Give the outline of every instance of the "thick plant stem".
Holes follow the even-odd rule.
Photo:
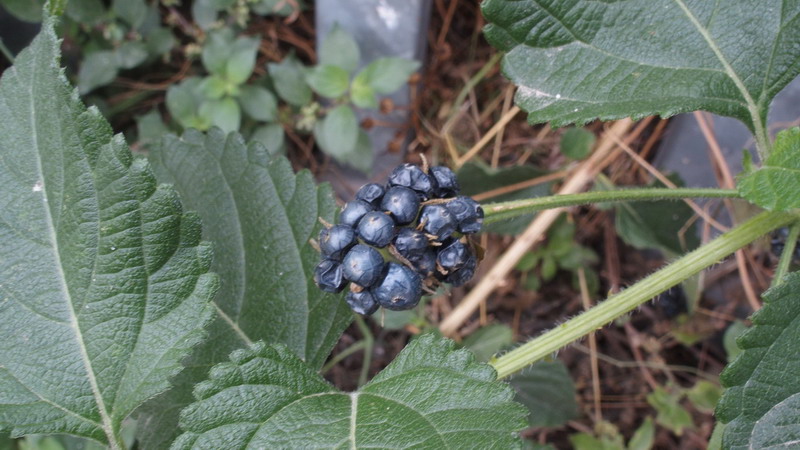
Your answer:
[[[490,363],[496,369],[499,379],[510,376],[542,358],[602,327],[634,309],[664,291],[706,268],[719,262],[728,255],[750,243],[759,237],[775,229],[787,225],[798,218],[794,215],[782,212],[765,212],[758,215],[707,244],[691,252],[625,290],[617,294],[582,314],[564,323]]]
[[[557,195],[482,205],[485,214],[484,223],[491,223],[546,209],[568,206],[572,206],[608,202],[641,201],[677,200],[689,198],[740,198],[738,191],[731,189],[701,188],[646,188],[644,189],[625,189],[609,191],[598,191],[564,195]]]
[[[772,287],[776,286],[782,283],[784,278],[788,272],[793,258],[798,238],[800,235],[800,222],[793,224],[790,228],[789,233],[782,252],[780,258],[778,265],[775,271],[771,286]]]

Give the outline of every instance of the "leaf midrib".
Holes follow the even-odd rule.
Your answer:
[[[42,205],[45,212],[45,217],[49,238],[55,261],[57,261],[56,268],[62,294],[69,305],[69,324],[75,335],[81,357],[98,411],[102,420],[101,426],[108,439],[111,448],[118,448],[119,440],[115,434],[112,421],[99,388],[92,364],[87,351],[79,324],[73,300],[68,288],[59,246],[51,210],[48,203]],[[40,72],[34,69],[33,78],[30,84],[29,94],[30,102],[30,115],[32,135],[32,141],[36,158],[36,165],[37,173],[42,184],[42,198],[46,200],[48,192],[47,181],[44,175],[41,151],[38,140],[38,123],[34,91]],[[40,52],[33,52],[33,62],[32,67],[38,67],[38,60]],[[16,68],[12,65],[12,69],[16,72]]]

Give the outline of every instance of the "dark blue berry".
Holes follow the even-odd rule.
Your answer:
[[[458,195],[460,189],[456,179],[456,177],[452,170],[444,166],[435,166],[430,169],[430,176],[435,182],[434,195],[439,198],[452,197]]]
[[[484,212],[480,205],[470,197],[463,196],[459,196],[445,205],[455,218],[458,224],[457,228],[461,233],[468,234],[479,232],[483,222]]]
[[[358,314],[365,315],[372,315],[379,307],[379,305],[370,292],[365,290],[361,292],[348,292],[345,300],[352,310]]]
[[[409,261],[417,272],[425,278],[426,278],[434,274],[436,270],[436,251],[432,249],[429,249],[421,255],[417,257],[409,259]]]
[[[449,273],[443,278],[445,282],[450,284],[455,287],[460,286],[464,284],[473,278],[477,263],[475,256],[470,253],[469,258],[461,267]]]
[[[366,243],[370,245],[382,248],[389,244],[394,237],[395,231],[395,224],[393,219],[388,215],[382,212],[374,211],[366,214],[361,220],[358,225],[357,232],[359,237]]]
[[[316,266],[313,279],[316,285],[323,291],[333,293],[338,293],[342,291],[346,283],[346,281],[343,276],[342,266],[338,262],[328,259],[324,259]]]
[[[406,163],[395,168],[389,177],[389,184],[392,186],[401,186],[409,188],[417,192],[427,199],[433,196],[434,183],[429,175],[425,173],[417,166],[412,164]]]
[[[413,222],[417,215],[420,204],[419,196],[412,190],[406,187],[398,186],[390,188],[385,194],[382,200],[380,209],[391,213],[398,225],[405,225]]]
[[[442,241],[451,235],[456,229],[457,223],[451,212],[443,205],[434,205],[425,205],[421,210],[419,221],[422,225],[423,231],[431,235],[436,236],[437,240]]]
[[[323,257],[339,261],[344,255],[348,249],[356,244],[356,236],[353,228],[345,225],[337,225],[321,230],[319,237],[319,246]]]
[[[684,290],[679,286],[675,286],[658,295],[654,301],[656,308],[660,310],[666,318],[672,318],[676,317],[682,313],[687,311],[687,299]]]
[[[428,248],[428,240],[422,232],[407,228],[401,228],[394,240],[394,246],[400,255],[409,260],[420,257],[425,253]]]
[[[379,184],[375,183],[370,183],[362,186],[356,193],[355,198],[358,200],[364,201],[370,204],[374,207],[378,207],[385,192],[384,187]]]
[[[443,244],[438,252],[436,260],[438,265],[447,273],[454,271],[463,267],[472,256],[472,253],[469,247],[460,241],[455,239],[451,239]]]
[[[371,291],[376,301],[385,308],[391,310],[405,310],[413,308],[418,304],[421,297],[421,289],[422,285],[420,276],[408,267],[392,262],[386,264],[383,277]]]
[[[361,218],[367,213],[374,210],[374,208],[370,203],[360,200],[355,200],[346,204],[343,208],[339,216],[339,223],[352,227],[356,227]]]
[[[370,287],[377,281],[382,272],[384,261],[380,253],[372,247],[361,244],[357,244],[345,255],[343,262],[343,273],[345,278],[363,287]]]

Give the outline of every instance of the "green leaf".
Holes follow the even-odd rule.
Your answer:
[[[278,114],[277,101],[272,93],[263,87],[257,86],[242,86],[240,92],[239,101],[245,113],[255,120],[267,122],[277,120]]]
[[[787,419],[796,412],[798,394],[800,390],[800,358],[797,358],[797,344],[800,338],[800,273],[790,273],[782,284],[763,293],[764,307],[751,317],[753,326],[736,341],[743,352],[721,373],[721,381],[727,388],[716,410],[717,417],[727,425],[724,432],[723,448],[730,449],[763,448],[765,427],[772,427],[770,445],[788,447],[800,440],[800,428],[797,421],[780,429],[776,427],[780,415],[785,414]]]
[[[791,209],[800,208],[800,196],[796,195],[800,190],[800,136],[800,128],[794,127],[780,132],[777,136],[772,151],[761,169],[746,174],[738,181],[738,188],[742,196],[751,202],[768,210],[787,211]]]
[[[118,446],[121,422],[146,400],[169,388],[168,380],[182,369],[180,362],[205,335],[203,328],[213,317],[212,299],[218,287],[217,277],[208,273],[212,257],[210,245],[200,241],[200,223],[196,215],[183,213],[177,193],[169,186],[158,186],[145,160],[133,158],[121,135],[115,135],[96,109],[86,109],[59,70],[59,43],[53,28],[53,19],[47,19],[40,34],[0,79],[0,172],[3,220],[0,225],[0,277],[3,281],[0,306],[0,417],[13,436],[34,433],[70,433]]]
[[[98,23],[105,17],[107,12],[102,0],[69,0],[67,4],[66,14],[71,19],[76,22],[89,25],[93,25]]]
[[[319,61],[320,65],[332,65],[340,68],[348,74],[357,68],[360,58],[360,53],[358,45],[352,36],[345,30],[336,23],[331,30],[324,38],[319,51]]]
[[[147,5],[144,0],[113,0],[112,5],[112,10],[116,16],[124,21],[134,29],[138,28],[145,20],[147,13]]]
[[[201,29],[206,30],[210,29],[215,23],[217,21],[219,8],[217,2],[219,0],[193,0],[191,7],[192,17]]]
[[[680,404],[682,394],[679,392],[672,393],[661,387],[657,387],[652,393],[648,394],[646,398],[648,403],[657,411],[656,421],[661,425],[669,429],[675,434],[679,436],[683,434],[684,429],[689,428],[694,428],[692,418],[688,411]]]
[[[741,350],[735,341],[749,328],[740,320],[736,320],[729,325],[723,336],[723,346],[726,352],[728,362],[732,362],[741,352]]]
[[[222,78],[216,75],[212,75],[202,79],[201,83],[198,85],[198,89],[205,99],[216,100],[220,99],[227,93],[227,82]]]
[[[340,162],[347,164],[367,175],[371,173],[374,157],[371,141],[369,137],[364,131],[359,129],[357,138],[355,148],[351,153],[343,155],[339,158]]]
[[[525,425],[523,408],[512,401],[513,392],[508,385],[495,381],[495,373],[489,366],[475,362],[467,350],[454,351],[452,341],[425,335],[411,342],[388,367],[357,392],[347,393],[337,391],[315,372],[307,367],[290,352],[279,346],[269,347],[259,342],[249,349],[233,352],[230,363],[219,364],[211,372],[210,379],[198,385],[194,391],[197,401],[182,411],[180,425],[186,432],[175,441],[172,449],[205,448],[288,448],[309,447],[374,448],[520,448],[521,442],[517,433]]]
[[[246,146],[240,136],[212,130],[206,135],[190,130],[181,137],[169,136],[151,152],[151,160],[156,174],[161,181],[173,183],[187,206],[196,210],[204,222],[204,237],[214,242],[216,249],[214,267],[222,279],[222,287],[215,301],[218,317],[209,329],[210,339],[194,353],[187,363],[190,367],[175,384],[180,387],[148,405],[146,419],[140,418],[141,437],[149,444],[143,448],[165,448],[177,431],[177,414],[182,407],[192,401],[191,386],[207,377],[210,367],[225,360],[230,352],[258,340],[283,343],[315,369],[319,369],[353,316],[341,296],[323,293],[313,283],[313,271],[320,257],[308,239],[316,239],[321,227],[318,216],[332,223],[337,208],[329,185],[315,186],[312,176],[307,170],[294,174],[288,161],[281,157],[270,158],[265,148],[253,142]]]
[[[270,155],[284,154],[286,153],[285,140],[285,135],[283,127],[277,123],[271,123],[257,128],[252,134],[251,139],[259,142],[266,147],[267,150]]]
[[[241,121],[241,110],[238,103],[232,98],[225,97],[219,100],[209,100],[201,103],[198,111],[198,115],[212,125],[218,127],[222,130],[227,133],[238,131]]]
[[[457,173],[458,179],[463,195],[471,196],[502,187],[525,181],[541,176],[547,173],[533,166],[516,166],[508,168],[493,169],[486,164],[469,162],[461,167]],[[512,219],[486,225],[484,231],[507,235],[513,235],[521,233],[531,221],[536,214],[529,214]],[[549,195],[551,183],[549,182],[491,198],[490,202],[498,202],[530,198]]]
[[[503,349],[512,344],[513,340],[513,331],[507,325],[501,324],[492,324],[479,329],[464,340],[463,345],[475,354],[476,360],[484,362],[489,361],[492,357]]]
[[[312,96],[312,92],[305,80],[305,76],[302,64],[293,56],[289,55],[285,59],[279,63],[272,63],[268,64],[268,71],[273,80],[276,91],[281,98],[290,104],[297,106],[303,106],[311,102]]]
[[[156,108],[147,113],[136,118],[137,128],[137,139],[140,146],[147,148],[160,141],[163,136],[167,134],[169,130],[162,120],[161,115]]]
[[[115,52],[103,50],[89,53],[82,62],[78,74],[78,88],[81,94],[86,94],[94,89],[108,84],[116,78],[119,66],[118,58]]]
[[[236,39],[232,47],[227,50],[230,54],[226,66],[226,78],[231,82],[235,84],[242,84],[249,78],[252,73],[255,66],[256,58],[261,39],[258,37],[245,37],[243,36]]]
[[[712,413],[722,394],[722,388],[718,385],[705,380],[700,380],[690,389],[686,391],[687,397],[696,409],[702,412]]]
[[[0,0],[0,5],[8,11],[12,15],[18,19],[28,22],[37,23],[42,21],[42,14],[44,6],[46,2],[45,0]]]
[[[571,127],[562,134],[560,144],[560,149],[563,154],[569,158],[576,160],[580,160],[585,158],[590,154],[596,139],[594,133],[582,128]]]
[[[655,426],[651,417],[646,417],[642,424],[637,428],[627,446],[628,450],[650,450],[653,446],[655,435]]]
[[[209,33],[203,46],[201,56],[203,65],[209,72],[222,78],[226,78],[228,61],[232,53],[232,48],[234,44],[234,38],[233,31],[229,28],[223,28]]]
[[[148,50],[143,42],[129,41],[122,44],[115,52],[117,67],[124,69],[131,69],[143,63],[148,58]]]
[[[363,69],[355,78],[354,83],[360,83],[371,87],[377,94],[391,94],[399,89],[408,82],[409,77],[419,68],[420,63],[416,61],[398,57],[387,57],[377,59],[372,62]]]
[[[800,72],[795,42],[800,38],[800,3],[792,0],[772,1],[729,0],[722,4],[707,1],[663,0],[596,1],[592,0],[488,0],[483,5],[483,14],[490,23],[485,29],[486,38],[496,47],[506,52],[502,70],[519,88],[516,98],[533,123],[549,121],[555,126],[587,122],[595,118],[612,119],[659,114],[663,116],[700,109],[739,119],[762,135],[769,101]]]
[[[320,65],[312,68],[305,77],[308,84],[315,92],[324,97],[334,99],[343,95],[347,90],[349,83],[349,75],[345,70],[333,65]]]
[[[150,57],[157,57],[169,53],[176,44],[176,40],[169,28],[161,27],[157,27],[144,36],[146,49]]]
[[[550,361],[541,361],[524,370],[511,378],[510,382],[517,392],[516,399],[528,408],[529,412],[528,420],[531,427],[558,427],[579,416],[574,383],[567,369],[560,360]]]
[[[359,124],[354,112],[348,105],[340,105],[329,111],[325,117],[315,125],[314,134],[317,143],[325,152],[338,159],[342,159],[356,150],[359,133]]]
[[[685,202],[664,200],[665,201],[620,203],[616,205],[615,227],[620,238],[628,244],[640,249],[658,249],[669,255],[679,255],[699,247],[699,239],[695,231],[695,225],[687,226],[694,216],[694,212]],[[650,187],[664,187],[659,183],[654,183]]]
[[[185,79],[179,84],[170,86],[167,91],[166,100],[167,108],[174,119],[185,128],[194,127],[204,129],[211,125],[209,124],[204,127],[196,127],[197,116],[197,112],[204,97],[202,92],[203,86],[203,79],[195,77],[190,77]]]
[[[350,89],[350,98],[354,105],[360,108],[369,109],[375,109],[379,107],[379,103],[376,96],[376,93],[372,87],[367,84],[363,77],[356,77],[351,84]]]
[[[289,16],[295,11],[294,7],[290,2],[283,0],[256,0],[250,7],[252,11],[258,14],[263,15],[275,14],[281,16]],[[297,1],[297,7],[302,9],[303,5],[303,1]]]

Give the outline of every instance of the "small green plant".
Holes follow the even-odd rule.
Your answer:
[[[251,81],[260,40],[254,37],[236,36],[232,27],[225,27],[210,32],[202,48],[202,62],[209,75],[205,77],[191,77],[170,88],[167,95],[167,106],[171,114],[182,127],[207,130],[214,125],[226,132],[240,131],[250,138],[263,143],[272,154],[284,152],[284,127],[296,132],[313,134],[320,148],[338,160],[367,172],[372,166],[372,151],[369,138],[360,125],[354,108],[375,109],[379,106],[377,96],[389,94],[403,86],[420,64],[401,58],[379,58],[358,71],[360,55],[357,43],[341,27],[334,27],[321,45],[318,65],[307,67],[291,54],[281,62],[267,64],[269,76]]]
[[[790,0],[706,2],[671,0],[536,2],[488,0],[483,5],[489,41],[505,52],[504,71],[520,88],[516,99],[535,122],[567,123],[703,109],[740,118],[752,130],[763,165],[748,164],[735,189],[629,188],[483,204],[487,224],[559,206],[673,200],[693,197],[730,198],[760,206],[764,210],[585,312],[485,364],[453,342],[429,332],[410,342],[391,364],[354,392],[341,392],[318,374],[334,345],[354,317],[340,297],[316,290],[311,275],[319,257],[309,240],[337,213],[329,185],[316,185],[308,171],[293,172],[287,158],[271,155],[265,146],[212,126],[206,134],[190,128],[180,136],[168,135],[150,150],[147,160],[133,157],[121,135],[116,135],[96,108],[86,108],[62,74],[55,19],[47,17],[40,34],[0,79],[0,178],[3,182],[0,239],[0,427],[13,437],[47,433],[71,434],[115,448],[281,448],[316,447],[521,448],[520,430],[529,425],[530,412],[506,381],[557,350],[597,330],[773,230],[789,225],[789,236],[798,236],[800,128],[782,131],[773,142],[765,124],[770,99],[800,72],[798,53],[800,4]],[[720,375],[726,389],[715,408],[724,449],[787,447],[799,441],[800,359],[795,358],[800,332],[800,273],[789,273],[796,240],[787,240],[773,282],[749,328],[735,341],[741,352]],[[269,68],[277,93],[291,105],[291,115],[308,102],[291,103],[277,86],[292,79],[332,95],[330,104],[319,104],[327,123],[333,111],[370,104],[364,85],[381,94],[379,69],[361,69],[343,90],[341,73],[328,80],[326,70],[297,67],[286,72]],[[652,440],[652,422],[647,421],[626,445],[617,433],[604,428],[573,439],[574,446],[646,448]],[[206,89],[238,107],[245,64],[229,69],[216,59]],[[657,391],[650,400],[659,410],[679,411],[678,400]],[[708,407],[715,400],[705,386],[686,394],[691,402]],[[319,110],[304,115],[316,129]]]

